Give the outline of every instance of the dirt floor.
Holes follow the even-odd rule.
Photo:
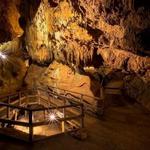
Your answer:
[[[87,140],[83,141],[78,141],[80,140],[75,139],[69,135],[61,135],[53,137],[52,138],[37,142],[31,145],[31,144],[26,143],[8,138],[6,137],[0,136],[0,150],[146,150],[150,149],[150,114],[143,109],[142,108],[142,107],[137,104],[123,104],[125,105],[115,106],[115,105],[110,107],[106,110],[104,118],[100,120],[92,117],[86,116],[85,123],[86,127],[88,131],[88,136]]]

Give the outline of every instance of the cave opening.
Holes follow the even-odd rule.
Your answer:
[[[57,7],[58,6],[59,0],[48,0],[49,3],[51,7]]]

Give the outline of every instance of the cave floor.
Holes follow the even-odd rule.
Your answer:
[[[110,107],[106,110],[104,118],[100,120],[92,117],[86,116],[85,120],[85,124],[88,131],[88,138],[84,141],[80,141],[74,138],[67,134],[53,137],[52,138],[37,142],[31,145],[30,144],[19,141],[5,137],[0,136],[0,150],[28,150],[26,149],[35,150],[148,150],[150,146],[150,114],[143,109],[142,107],[137,104],[126,104],[122,106],[112,106]]]

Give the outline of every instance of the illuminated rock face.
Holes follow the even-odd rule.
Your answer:
[[[0,53],[2,53],[4,54],[6,58],[4,59],[0,58],[0,95],[3,94],[13,92],[20,88],[22,85],[24,76],[26,72],[26,67],[24,62],[21,57],[22,55],[21,49],[22,49],[21,35],[22,37],[24,31],[23,30],[20,26],[19,21],[20,14],[18,8],[18,7],[20,4],[20,0],[0,0]]]
[[[74,71],[70,68],[67,66],[54,61],[49,67],[40,67],[36,65],[31,65],[28,71],[29,72],[25,80],[28,86],[30,87],[39,86],[43,87],[46,86],[50,86],[54,87],[71,91],[76,92],[94,97],[95,96],[99,96],[100,92],[100,83],[86,75],[80,74]]]
[[[16,91],[16,89],[20,89],[23,83],[23,79],[27,70],[24,60],[22,59],[21,44],[20,39],[18,38],[11,41],[0,44],[0,53],[2,53],[5,57],[5,59],[4,59],[0,57],[0,95],[6,93],[8,93]]]
[[[49,62],[53,61],[54,59],[60,61],[69,65],[74,64],[78,66],[82,64],[82,66],[87,65],[85,64],[89,62],[92,60],[94,48],[92,43],[93,39],[92,37],[85,28],[80,26],[80,23],[82,23],[82,18],[81,14],[79,14],[73,9],[72,5],[65,0],[58,3],[57,7],[51,7],[51,3],[45,0],[46,1],[41,1],[33,18],[33,20],[29,21],[29,26],[26,27],[26,43],[27,49],[29,53],[33,60],[37,61],[38,63]]]
[[[66,65],[76,71],[81,69],[84,73],[84,68],[87,67],[94,66],[97,70],[102,65],[106,65],[111,68],[112,72],[117,69],[118,70],[125,71],[129,76],[122,78],[127,88],[127,94],[138,100],[144,105],[148,106],[149,101],[145,100],[149,92],[150,68],[150,40],[150,13],[149,2],[145,0],[69,0],[0,0],[0,35],[0,44],[9,46],[0,46],[0,52],[8,48],[8,52],[15,47],[15,51],[21,53],[22,50],[26,50],[30,58],[31,62],[35,62],[39,65],[48,66],[50,67],[41,69],[41,74],[53,66],[54,71],[49,72],[49,74],[43,78],[36,76],[42,80],[44,84],[54,85],[54,80],[50,80],[52,75],[59,67],[61,71],[66,68]],[[85,87],[78,89],[79,91],[87,88],[90,95],[95,91],[90,91],[91,87],[91,79],[85,75],[86,82],[89,87]],[[64,88],[70,88],[72,82],[68,80],[64,86]],[[32,72],[32,64],[28,72],[27,71],[28,76],[35,76]],[[73,76],[77,82],[79,76],[76,72]],[[61,83],[63,79],[57,80],[57,85],[61,87]],[[15,46],[13,41],[18,40],[21,44]],[[0,79],[0,84],[3,88],[3,79]],[[132,84],[136,86],[137,92],[132,88]],[[35,72],[40,69],[34,67]],[[64,72],[64,77],[68,74]],[[99,77],[97,82],[101,82]],[[130,82],[132,78],[135,82]],[[141,84],[144,90],[141,90]],[[8,40],[13,43],[9,44]],[[133,79],[132,74],[136,77]],[[56,61],[54,65],[52,61]],[[44,80],[48,78],[48,82]],[[63,76],[62,71],[60,76]]]
[[[41,2],[38,8],[37,9],[36,13],[32,19],[32,20],[29,21],[29,25],[26,28],[26,46],[29,54],[32,58],[32,59],[36,60],[40,62],[45,61],[48,59],[49,59],[49,51],[48,47],[49,43],[48,36],[49,35],[48,28],[48,11],[48,7],[47,3]]]
[[[6,42],[14,39],[15,38],[22,36],[23,32],[23,31],[20,26],[19,24],[19,20],[20,14],[17,8],[17,4],[18,5],[20,4],[20,0],[1,0],[0,3],[0,33],[1,37],[0,35],[0,43],[2,42]]]
[[[33,60],[37,61],[38,63],[51,62],[55,59],[56,60],[64,63],[71,66],[73,64],[77,66],[89,66],[93,64],[93,60],[99,55],[95,54],[101,49],[107,48],[111,53],[111,49],[119,49],[132,52],[136,54],[149,55],[149,50],[150,48],[147,40],[149,37],[149,29],[150,25],[149,20],[149,9],[142,9],[143,4],[138,4],[133,0],[129,1],[105,0],[95,0],[91,1],[87,0],[83,1],[84,0],[69,1],[65,0],[61,1],[54,1],[42,0],[39,4],[36,10],[29,4],[27,5],[30,11],[28,18],[28,24],[26,27],[26,46],[29,53]],[[143,19],[145,20],[143,23]]]

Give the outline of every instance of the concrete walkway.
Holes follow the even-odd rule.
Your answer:
[[[104,119],[99,120],[88,116],[86,116],[86,122],[85,124],[88,131],[88,136],[87,140],[83,141],[79,141],[75,139],[68,135],[62,135],[54,137],[51,138],[44,141],[42,141],[35,143],[31,145],[20,141],[14,140],[0,136],[0,150],[146,150],[150,149],[150,115],[146,112],[137,104],[125,104],[121,106],[112,106],[108,108],[105,114]]]

